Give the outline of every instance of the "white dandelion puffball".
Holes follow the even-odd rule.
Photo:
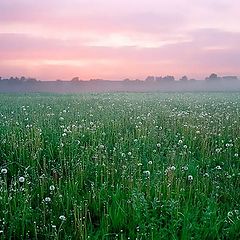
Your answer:
[[[54,191],[55,190],[55,186],[53,185],[52,185],[48,188],[52,191]]]
[[[48,203],[49,202],[51,202],[51,198],[49,197],[47,197],[43,200]]]
[[[19,182],[22,183],[26,180],[25,179],[24,177],[19,177]]]
[[[63,215],[59,216],[59,218],[61,221],[65,221],[66,219],[67,218]]]
[[[7,174],[7,170],[8,169],[4,168],[2,169],[1,170],[2,175],[3,174]]]
[[[188,175],[188,181],[193,181],[193,176],[192,175]]]

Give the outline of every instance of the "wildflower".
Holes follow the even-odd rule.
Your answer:
[[[171,166],[170,169],[170,170],[175,171],[176,169],[176,167],[175,166]]]
[[[162,146],[161,145],[160,143],[157,143],[157,146],[158,148]]]
[[[3,174],[7,174],[7,170],[8,169],[4,168],[2,169],[1,170],[2,175]]]
[[[143,171],[143,174],[147,176],[148,178],[150,175],[150,171],[146,170],[147,171]]]
[[[62,117],[60,117],[59,120],[62,121],[65,119]]]
[[[26,180],[25,179],[24,177],[19,177],[19,182],[22,183]]]
[[[188,175],[188,181],[193,181],[193,176],[192,175]]]
[[[219,166],[219,165],[215,167],[215,169],[220,170],[222,169],[221,166]]]
[[[59,216],[59,219],[62,221],[66,221],[66,217],[64,215],[60,215],[62,216]]]
[[[188,166],[183,166],[182,169],[183,171],[187,171],[188,170]]]
[[[44,200],[46,203],[51,202],[51,198],[50,197],[46,197]]]
[[[151,164],[154,162],[150,161],[148,163],[149,165],[153,165]]]
[[[222,148],[216,148],[215,152],[216,151],[218,153],[220,153],[221,149]]]
[[[232,217],[233,216],[233,212],[231,211],[230,210],[227,214],[228,217]]]
[[[55,190],[55,186],[53,185],[52,185],[48,188],[52,191],[54,191]]]

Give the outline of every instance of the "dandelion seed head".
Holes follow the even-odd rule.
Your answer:
[[[188,175],[188,181],[193,181],[193,176],[192,175]]]
[[[49,197],[47,197],[43,200],[47,203],[51,202],[51,198]]]
[[[8,169],[4,168],[2,169],[1,170],[2,175],[3,174],[7,174],[7,170]]]
[[[62,221],[66,221],[66,217],[64,215],[60,215],[62,216],[59,216],[59,219]]]
[[[25,179],[22,175],[20,178],[19,176],[19,182],[22,183],[26,180]]]

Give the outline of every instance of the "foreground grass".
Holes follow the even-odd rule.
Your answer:
[[[62,95],[0,95],[0,102],[0,239],[240,239],[240,215],[239,210],[240,200],[240,136],[240,97],[238,93],[189,93],[181,94],[114,93],[108,94]]]

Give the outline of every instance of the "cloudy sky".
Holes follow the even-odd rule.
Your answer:
[[[143,0],[43,0],[39,1],[33,0],[0,0],[0,76],[7,77],[11,75],[18,76],[25,75],[47,80],[64,79],[70,79],[75,76],[85,79],[93,78],[120,79],[128,77],[132,79],[138,78],[142,79],[149,75],[161,75],[172,74],[178,77],[186,74],[190,77],[202,78],[213,72],[223,75],[240,75],[240,21],[239,14],[240,4],[239,0]]]

